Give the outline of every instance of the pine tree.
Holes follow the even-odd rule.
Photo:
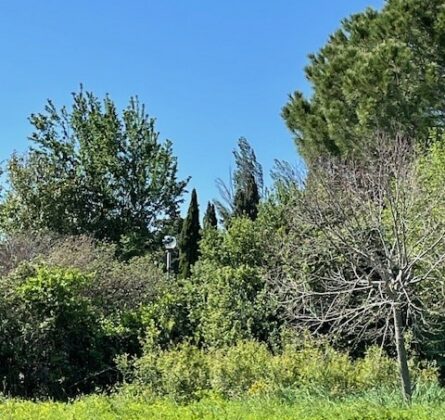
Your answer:
[[[293,92],[283,110],[282,114],[297,143],[300,153],[309,163],[324,155],[340,155],[347,157],[369,147],[375,139],[375,131],[389,134],[388,140],[402,133],[420,142],[428,140],[431,127],[443,127],[445,122],[444,106],[445,90],[445,41],[443,21],[444,0],[390,0],[378,11],[369,8],[343,20],[341,25],[318,52],[309,55],[309,62],[305,69],[306,76],[311,86],[309,98],[300,91]]]
[[[206,212],[203,220],[203,224],[204,228],[217,228],[218,223],[217,219],[215,205],[210,202],[208,202],[208,204]]]
[[[196,190],[193,189],[190,203],[187,215],[184,221],[179,240],[179,276],[182,278],[186,278],[190,276],[192,267],[198,259],[199,255],[199,242],[201,238],[200,232],[199,209]]]

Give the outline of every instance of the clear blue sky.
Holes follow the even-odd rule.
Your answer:
[[[254,148],[266,174],[272,168],[274,158],[285,159],[297,165],[298,157],[291,138],[279,114],[289,94],[297,88],[308,92],[303,70],[309,53],[318,50],[339,25],[342,18],[371,6],[377,8],[383,6],[383,0],[140,0],[42,0],[0,0],[0,51],[2,55],[0,70],[0,160],[5,160],[15,150],[21,152],[26,150],[31,129],[27,119],[30,114],[42,110],[47,98],[53,99],[57,105],[70,105],[70,92],[78,89],[80,83],[99,96],[109,93],[122,109],[130,96],[137,94],[146,105],[149,114],[157,118],[157,126],[162,138],[172,139],[182,176],[192,176],[189,188],[197,187],[202,211],[208,200],[217,197],[214,180],[219,177],[227,179],[232,160],[232,151],[239,137],[246,136]]]

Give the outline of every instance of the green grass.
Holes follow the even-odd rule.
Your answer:
[[[436,394],[428,392],[418,396],[410,407],[404,406],[397,394],[377,392],[365,396],[334,399],[322,396],[313,396],[302,393],[291,395],[287,397],[254,397],[230,401],[210,397],[185,405],[179,405],[169,400],[156,400],[117,395],[109,397],[96,395],[82,398],[70,403],[20,401],[5,398],[0,404],[0,419],[43,419],[48,420],[75,419],[215,419],[291,419],[344,420],[348,419],[365,420],[388,420],[392,419],[435,420],[445,419],[445,402],[442,391]]]

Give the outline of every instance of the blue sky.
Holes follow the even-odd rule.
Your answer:
[[[215,186],[215,178],[227,179],[232,160],[232,151],[239,137],[244,136],[250,141],[267,174],[277,157],[298,165],[298,157],[290,135],[279,115],[289,93],[297,89],[310,92],[303,71],[308,54],[319,49],[344,18],[369,6],[380,9],[384,0],[236,0],[88,0],[45,0],[38,2],[31,0],[0,1],[0,49],[2,56],[0,71],[0,160],[6,160],[13,151],[22,152],[26,150],[31,129],[27,119],[30,114],[42,110],[47,98],[51,98],[58,105],[70,105],[70,93],[78,89],[80,83],[100,97],[108,93],[122,109],[130,96],[137,95],[145,104],[150,115],[156,117],[161,139],[172,139],[182,177],[191,176],[190,188],[197,187],[201,210],[205,209],[206,201],[218,196]]]

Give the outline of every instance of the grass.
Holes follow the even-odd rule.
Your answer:
[[[210,396],[186,405],[180,405],[168,399],[153,400],[149,397],[144,398],[125,395],[104,396],[96,395],[81,398],[71,403],[49,402],[36,402],[5,399],[0,403],[0,419],[43,419],[47,420],[82,419],[221,419],[283,419],[344,420],[348,419],[365,420],[393,420],[397,419],[430,420],[445,419],[445,396],[442,390],[434,388],[420,391],[415,397],[411,407],[404,406],[397,392],[381,390],[363,395],[344,398],[331,398],[327,396],[292,392],[278,397],[252,397],[236,400],[226,400]]]

